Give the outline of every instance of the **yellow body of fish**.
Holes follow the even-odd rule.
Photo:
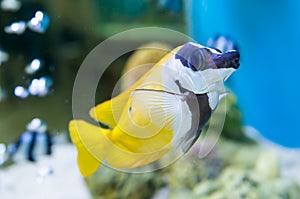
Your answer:
[[[176,53],[181,49],[186,52],[180,45],[164,57],[154,66],[138,81],[131,87],[116,97],[102,103],[91,109],[90,114],[92,118],[108,126],[109,130],[88,123],[82,120],[72,120],[69,125],[70,132],[72,141],[78,149],[78,162],[79,168],[83,176],[87,176],[95,172],[103,161],[114,168],[134,168],[148,164],[157,160],[173,149],[187,143],[187,148],[189,148],[197,138],[203,126],[207,121],[211,113],[205,115],[207,111],[200,110],[201,115],[204,119],[200,120],[201,124],[193,122],[195,117],[199,118],[200,114],[194,114],[193,108],[186,98],[191,95],[192,97],[198,96],[198,100],[206,96],[207,101],[203,101],[211,112],[216,108],[219,98],[218,82],[223,82],[233,71],[228,71],[222,75],[222,79],[209,77],[216,73],[200,69],[197,72],[185,66],[185,62],[175,57]],[[193,43],[189,43],[187,50],[197,48],[201,49],[205,47]],[[206,84],[199,82],[197,78],[204,79]],[[195,89],[194,81],[198,84]],[[197,101],[197,113],[198,104],[203,102]],[[208,98],[213,95],[213,99]],[[208,85],[215,85],[211,87]]]

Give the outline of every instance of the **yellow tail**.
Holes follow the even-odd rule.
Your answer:
[[[115,141],[111,140],[110,135],[112,132],[109,130],[98,127],[81,120],[72,120],[69,125],[69,129],[72,141],[76,147],[78,151],[78,164],[81,174],[85,177],[90,175],[97,171],[102,162],[104,161],[110,166],[114,168],[133,168],[144,165],[148,164],[158,159],[171,150],[171,146],[169,145],[160,150],[143,153],[135,153],[129,150],[123,145]]]
[[[72,120],[69,125],[69,128],[71,139],[78,151],[78,164],[81,174],[85,177],[90,175],[97,171],[97,170],[104,158],[104,153],[105,141],[101,143],[101,140],[105,139],[102,129],[92,125],[80,120]],[[94,155],[97,150],[97,156]]]

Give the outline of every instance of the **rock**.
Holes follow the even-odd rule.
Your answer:
[[[201,183],[196,184],[193,190],[193,193],[198,196],[200,197],[204,197],[213,193],[214,192],[216,192],[221,186],[220,182],[218,181],[206,180],[208,181],[199,182]]]
[[[246,169],[253,168],[256,160],[258,156],[262,149],[261,150],[260,146],[254,143],[242,142],[238,142],[234,140],[225,138],[224,137],[220,137],[217,144],[216,149],[224,162],[225,165],[234,165]]]
[[[251,169],[254,167],[256,160],[258,157],[261,151],[261,148],[257,145],[249,145],[245,144],[241,146],[239,150],[237,150],[233,158],[232,159],[232,164],[233,164],[246,169]]]
[[[292,199],[298,199],[300,189],[298,184],[290,180],[282,179],[278,178],[274,180],[261,177],[252,170],[247,170],[233,167],[229,167],[223,171],[219,178],[200,183],[194,188],[193,192],[198,198],[203,199],[227,199],[229,198],[240,199],[244,198],[249,199],[272,198],[283,199],[287,198]]]
[[[164,187],[162,188],[157,190],[152,198],[153,199],[164,199],[168,198],[171,192],[171,191],[169,187]]]
[[[261,183],[259,189],[260,196],[264,198],[278,198],[283,199],[287,198],[292,199],[299,199],[300,192],[299,187],[299,185],[293,181],[288,179],[278,179],[274,180],[267,180]]]
[[[101,167],[95,174],[91,176],[86,179],[87,183],[90,188],[93,197],[97,198],[97,197],[117,199],[120,198],[127,198],[134,199],[145,198],[149,198],[153,196],[156,190],[164,186],[165,182],[163,176],[160,171],[146,173],[136,174],[132,173],[128,173],[112,169],[105,166],[101,166]]]
[[[287,199],[299,199],[300,191],[299,185],[294,181],[289,179],[285,179],[276,174],[276,172],[269,172],[273,175],[266,174],[262,175],[256,168],[256,162],[264,160],[273,156],[271,152],[261,148],[259,145],[242,144],[238,142],[223,138],[216,146],[214,150],[206,157],[201,160],[197,155],[197,150],[193,150],[170,166],[162,170],[143,174],[130,174],[113,170],[102,166],[97,173],[87,179],[89,185],[95,198],[149,198],[161,196],[161,198],[173,199],[182,198],[213,199],[226,199],[230,198],[239,199],[258,199],[262,198]],[[243,157],[251,160],[244,162]],[[160,195],[158,190],[164,190]],[[257,154],[251,158],[252,153]],[[229,152],[224,152],[224,150],[229,150]],[[210,174],[213,170],[214,174]],[[250,151],[246,152],[247,148]],[[272,168],[271,160],[270,165]]]
[[[280,175],[280,164],[278,156],[275,150],[270,149],[261,152],[255,164],[255,172],[267,178],[274,179],[274,178],[278,178]]]
[[[179,189],[177,190],[173,190],[168,198],[169,199],[184,199],[182,198],[191,199],[195,199],[197,198],[190,190],[186,189]]]
[[[220,101],[219,105],[214,114],[215,115],[219,117],[224,117],[224,110],[226,110],[225,114],[225,120],[221,136],[231,139],[241,141],[239,142],[244,142],[253,143],[253,141],[246,136],[243,128],[242,115],[240,110],[237,104],[237,102],[235,94],[227,88],[226,89],[227,91],[228,89],[230,93]],[[225,108],[220,108],[225,105],[226,105]],[[217,122],[214,123],[218,124]]]

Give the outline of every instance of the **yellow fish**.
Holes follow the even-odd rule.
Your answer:
[[[72,120],[69,125],[71,138],[78,151],[78,163],[81,174],[85,176],[93,174],[103,162],[114,168],[133,168],[146,165],[159,159],[170,151],[180,149],[184,152],[188,151],[200,135],[202,129],[211,116],[222,96],[223,83],[239,66],[240,54],[236,51],[230,51],[223,53],[219,50],[206,47],[195,43],[189,42],[176,48],[166,55],[132,86],[117,96],[96,106],[90,110],[90,116],[96,120],[110,127],[106,129],[88,123],[82,120]]]

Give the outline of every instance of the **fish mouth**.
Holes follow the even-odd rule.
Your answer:
[[[225,53],[221,54],[217,56],[213,56],[213,60],[217,68],[231,68],[238,69],[240,65],[239,61],[240,59],[240,53],[237,51],[233,50]]]

